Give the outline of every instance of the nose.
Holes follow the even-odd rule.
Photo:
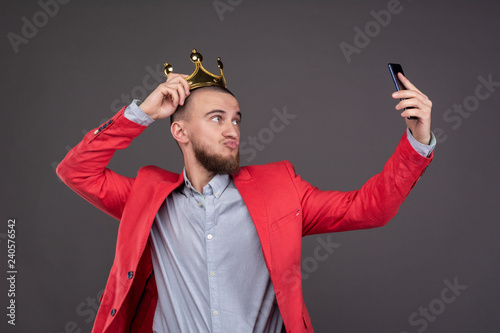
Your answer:
[[[240,132],[239,131],[239,127],[231,122],[227,122],[225,125],[224,129],[223,134],[224,137],[233,139],[238,140],[239,140],[239,136]]]

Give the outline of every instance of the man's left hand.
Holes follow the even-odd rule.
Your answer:
[[[427,145],[430,143],[431,137],[431,113],[432,103],[426,95],[419,90],[402,74],[398,73],[399,78],[407,90],[403,90],[392,93],[392,98],[399,99],[403,98],[403,100],[398,103],[395,108],[399,110],[407,109],[400,114],[404,117],[407,126],[410,130],[414,138],[421,143]],[[408,119],[408,117],[416,117],[416,119]]]

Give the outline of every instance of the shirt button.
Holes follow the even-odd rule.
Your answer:
[[[111,316],[114,316],[116,313],[116,309],[112,309],[111,312]]]
[[[200,207],[203,205],[201,201],[197,203],[199,204]]]
[[[208,234],[207,236],[207,240],[208,238],[209,240],[213,238],[212,234]]]
[[[129,271],[127,277],[128,275],[128,279],[132,279],[133,277],[133,272],[131,271]]]
[[[220,313],[216,310],[214,310],[213,313],[214,316],[216,316]]]
[[[95,130],[94,133],[94,135],[97,135],[99,132],[99,130]]]
[[[209,275],[212,277],[216,276],[215,275],[215,272],[214,271],[210,271]]]

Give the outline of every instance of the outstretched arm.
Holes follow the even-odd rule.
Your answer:
[[[289,172],[294,179],[301,203],[303,216],[303,235],[307,235],[331,232],[373,228],[385,225],[389,220],[393,218],[408,195],[433,158],[432,153],[429,157],[425,157],[418,153],[411,145],[405,133],[402,137],[395,151],[386,163],[382,171],[371,178],[358,190],[345,192],[341,191],[322,191],[306,182],[291,169]]]
[[[296,185],[302,197],[304,219],[303,230],[303,235],[329,232],[371,228],[384,225],[396,214],[399,208],[432,159],[432,151],[435,145],[435,140],[430,130],[432,101],[399,72],[399,78],[408,90],[403,90],[392,94],[393,98],[397,99],[404,98],[396,106],[397,110],[407,109],[401,113],[410,132],[403,136],[393,155],[389,159],[381,172],[368,180],[359,190],[347,192],[333,191],[322,191],[302,180],[299,176],[295,176]],[[411,116],[416,119],[407,119]]]

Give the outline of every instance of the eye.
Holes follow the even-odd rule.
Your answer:
[[[211,119],[216,122],[220,122],[221,120],[221,116],[215,116]]]
[[[236,119],[234,120],[233,121],[234,126],[235,125],[239,125],[241,121],[242,120]]]

